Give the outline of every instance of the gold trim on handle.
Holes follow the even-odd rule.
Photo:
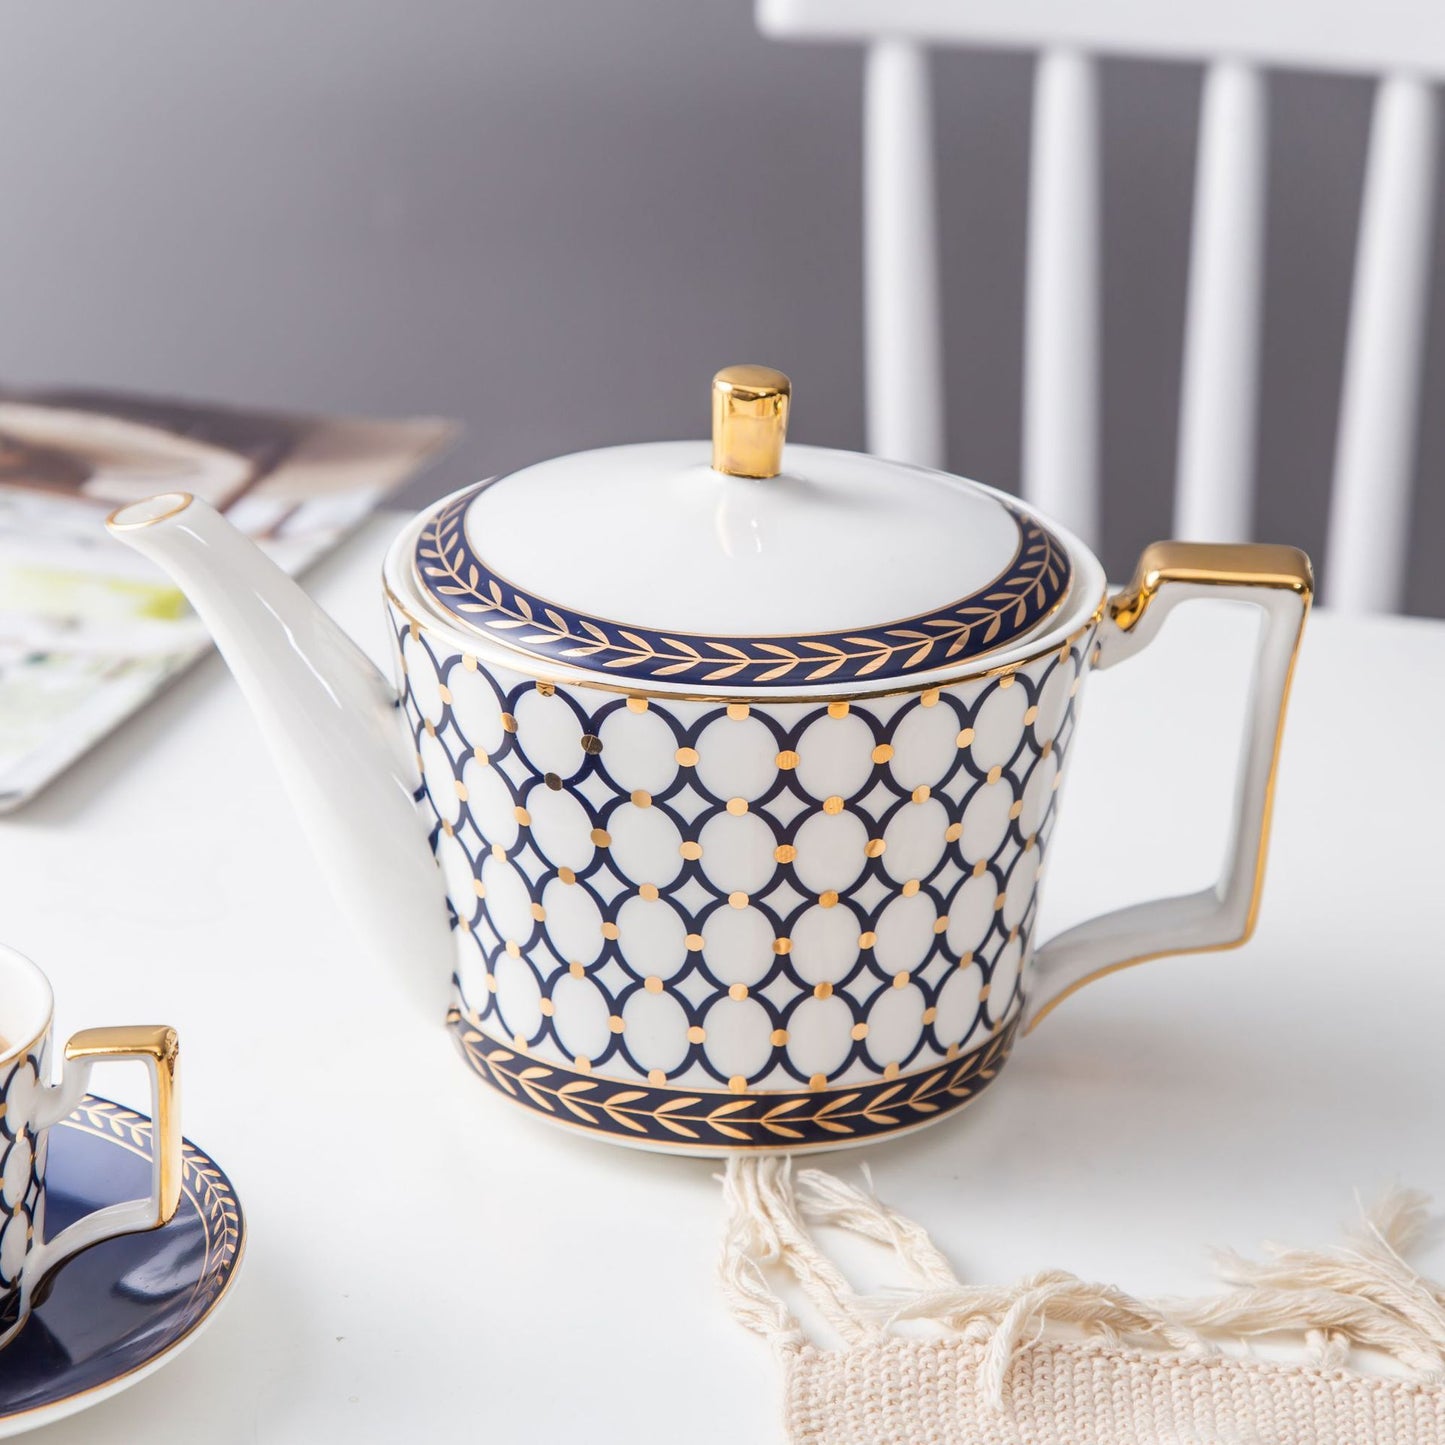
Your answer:
[[[1303,597],[1307,608],[1314,591],[1313,569],[1306,553],[1288,545],[1244,543],[1217,544],[1162,540],[1145,547],[1130,583],[1108,601],[1109,616],[1122,631],[1128,632],[1141,620],[1161,586],[1171,581],[1207,585],[1253,586],[1289,590]]]
[[[71,1036],[65,1047],[65,1060],[117,1060],[129,1058],[147,1059],[155,1064],[156,1085],[155,1144],[159,1172],[158,1225],[168,1223],[176,1213],[181,1197],[183,1156],[179,1104],[179,1042],[176,1030],[171,1026],[135,1025],[85,1029]]]
[[[1254,543],[1204,543],[1165,540],[1145,547],[1130,583],[1106,602],[1106,614],[1123,633],[1137,626],[1162,587],[1172,581],[1203,585],[1256,587],[1290,591],[1301,599],[1301,610],[1282,689],[1262,809],[1257,857],[1250,901],[1242,931],[1235,939],[1196,947],[1157,950],[1115,961],[1074,982],[1045,1004],[1021,1030],[1026,1037],[1062,1003],[1087,985],[1121,970],[1164,957],[1227,951],[1248,941],[1256,928],[1267,863],[1279,759],[1291,688],[1305,624],[1314,594],[1313,568],[1306,553],[1289,545]]]
[[[730,475],[761,479],[775,476],[780,472],[791,397],[791,382],[781,371],[754,365],[726,367],[715,375],[712,385],[712,465],[715,470]]]

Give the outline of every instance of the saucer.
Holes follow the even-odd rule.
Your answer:
[[[14,1341],[0,1353],[0,1438],[15,1435],[88,1408],[145,1378],[189,1344],[216,1309],[233,1280],[245,1246],[242,1210],[228,1178],[209,1157],[186,1139],[183,1150],[182,1197],[174,1220],[159,1229],[106,1240],[67,1260],[40,1286],[32,1315]],[[151,1121],[143,1115],[96,1096],[87,1096],[78,1110],[50,1131],[45,1221],[53,1234],[93,1209],[148,1193],[151,1183]]]

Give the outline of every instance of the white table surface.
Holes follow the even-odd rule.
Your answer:
[[[232,1174],[249,1219],[249,1251],[234,1292],[209,1332],[159,1374],[43,1435],[61,1442],[571,1441],[705,1445],[778,1439],[779,1374],[763,1345],[727,1316],[713,1282],[722,1211],[712,1163],[629,1152],[542,1126],[470,1075],[438,1020],[423,1020],[361,954],[323,885],[236,689],[213,657],[0,829],[0,937],[40,961],[57,984],[59,1035],[99,1022],[166,1021],[180,1028],[185,1064],[184,1128]],[[1001,1080],[972,1109],[907,1139],[829,1157],[844,1172],[867,1160],[882,1195],[928,1225],[968,1280],[1004,1281],[1052,1265],[1149,1293],[1206,1286],[1205,1245],[1330,1241],[1362,1192],[1397,1179],[1438,1190],[1445,1182],[1441,1126],[1445,1079],[1445,896],[1439,836],[1445,781],[1435,747],[1445,695],[1445,625],[1316,615],[1308,627],[1285,745],[1268,887],[1257,937],[1238,952],[1153,962],[1088,987],[1021,1043]],[[1046,885],[1045,932],[1099,907],[1202,882],[1216,867],[1242,706],[1246,625],[1234,612],[1203,605],[1179,613],[1149,654],[1090,682]],[[375,656],[383,655],[378,567],[396,518],[380,518],[311,575],[311,588]],[[113,1067],[95,1087],[145,1108],[143,1078]]]

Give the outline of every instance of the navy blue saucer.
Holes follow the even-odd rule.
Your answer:
[[[241,1260],[245,1226],[235,1191],[219,1167],[187,1140],[184,1145],[182,1198],[174,1220],[157,1230],[106,1240],[64,1262],[42,1285],[30,1320],[0,1356],[0,1436],[17,1434],[87,1407],[139,1380],[185,1344],[223,1297]],[[50,1133],[46,1209],[47,1232],[54,1234],[82,1215],[111,1203],[147,1195],[151,1185],[151,1122],[144,1115],[89,1095],[78,1110]]]

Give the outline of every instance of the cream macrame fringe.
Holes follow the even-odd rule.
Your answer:
[[[740,1320],[790,1355],[810,1345],[805,1331],[769,1278],[769,1270],[790,1273],[811,1305],[848,1346],[877,1345],[896,1338],[899,1321],[927,1321],[982,1348],[975,1388],[999,1410],[1008,1405],[1011,1371],[1019,1357],[1041,1343],[1048,1325],[1071,1325],[1105,1344],[1162,1350],[1200,1359],[1218,1359],[1222,1346],[1266,1335],[1303,1335],[1314,1369],[1340,1370],[1354,1346],[1385,1353],[1418,1385],[1445,1382],[1445,1290],[1417,1275],[1404,1258],[1431,1222],[1423,1195],[1398,1189],[1370,1211],[1338,1247],[1321,1252],[1273,1247],[1261,1262],[1222,1252],[1215,1271],[1231,1289],[1213,1298],[1142,1301],[1112,1286],[1087,1282],[1065,1271],[1044,1271],[1013,1286],[965,1286],[921,1227],[886,1205],[872,1192],[814,1168],[794,1170],[786,1157],[743,1157],[730,1160],[724,1180],[728,1217],[720,1274],[727,1300]],[[911,1292],[860,1294],[819,1246],[813,1230],[827,1225],[886,1246],[918,1283]]]

